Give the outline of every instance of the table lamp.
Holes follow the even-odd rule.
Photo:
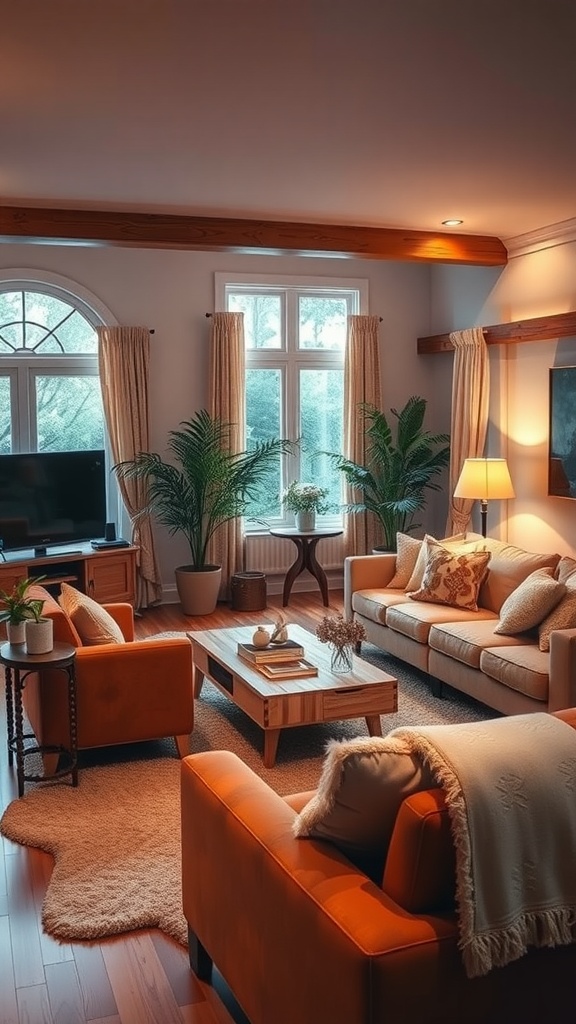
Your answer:
[[[481,522],[482,536],[486,538],[487,514],[487,502],[491,499],[503,499],[514,498],[515,494],[512,484],[506,460],[502,458],[467,458],[464,462],[454,493],[454,497],[481,500]]]

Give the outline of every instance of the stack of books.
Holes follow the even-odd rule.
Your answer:
[[[304,650],[302,646],[294,641],[289,640],[281,645],[261,648],[249,643],[238,642],[237,654],[244,660],[250,663],[259,671],[269,679],[283,679],[299,677],[314,676],[318,674],[318,669],[304,658]]]

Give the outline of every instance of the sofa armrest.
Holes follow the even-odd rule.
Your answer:
[[[555,711],[576,706],[576,629],[554,630],[550,635],[549,687],[548,704],[548,711]]]
[[[439,945],[445,941],[454,946],[455,922],[447,918],[409,915],[330,844],[292,836],[294,810],[233,753],[225,751],[211,751],[184,758],[181,770],[182,854],[183,907],[192,934],[220,970],[250,1020],[288,1024],[309,1019],[321,1024],[337,1021],[416,1020],[407,1009],[413,974],[421,966],[435,976]],[[378,977],[377,989],[385,994],[385,1003],[376,1007],[373,984]]]
[[[352,596],[355,591],[367,589],[385,588],[393,578],[396,568],[396,553],[384,553],[383,554],[351,556],[346,557],[344,561],[344,616],[347,620],[352,618]]]

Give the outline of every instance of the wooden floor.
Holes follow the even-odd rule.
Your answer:
[[[216,971],[211,986],[198,981],[189,969],[187,954],[178,944],[158,930],[141,930],[98,943],[60,944],[44,933],[41,924],[41,905],[53,864],[52,857],[41,851],[19,846],[0,838],[0,1024],[157,1024],[245,1024],[245,1019]],[[239,613],[222,604],[211,617],[183,617],[179,605],[168,605],[144,613],[135,623],[138,639],[161,631],[220,628],[229,625],[271,622],[282,598],[272,597],[266,612]],[[330,591],[330,609],[324,609],[318,593],[292,594],[287,611],[288,619],[312,630],[325,613],[334,614],[342,610],[342,592]],[[17,796],[15,769],[7,766],[4,690],[3,686],[0,707],[0,811]]]

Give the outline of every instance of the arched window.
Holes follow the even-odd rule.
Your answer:
[[[0,279],[0,453],[36,451],[61,451],[105,448],[105,427],[98,372],[96,325],[103,321],[84,300],[56,284],[34,281]]]

